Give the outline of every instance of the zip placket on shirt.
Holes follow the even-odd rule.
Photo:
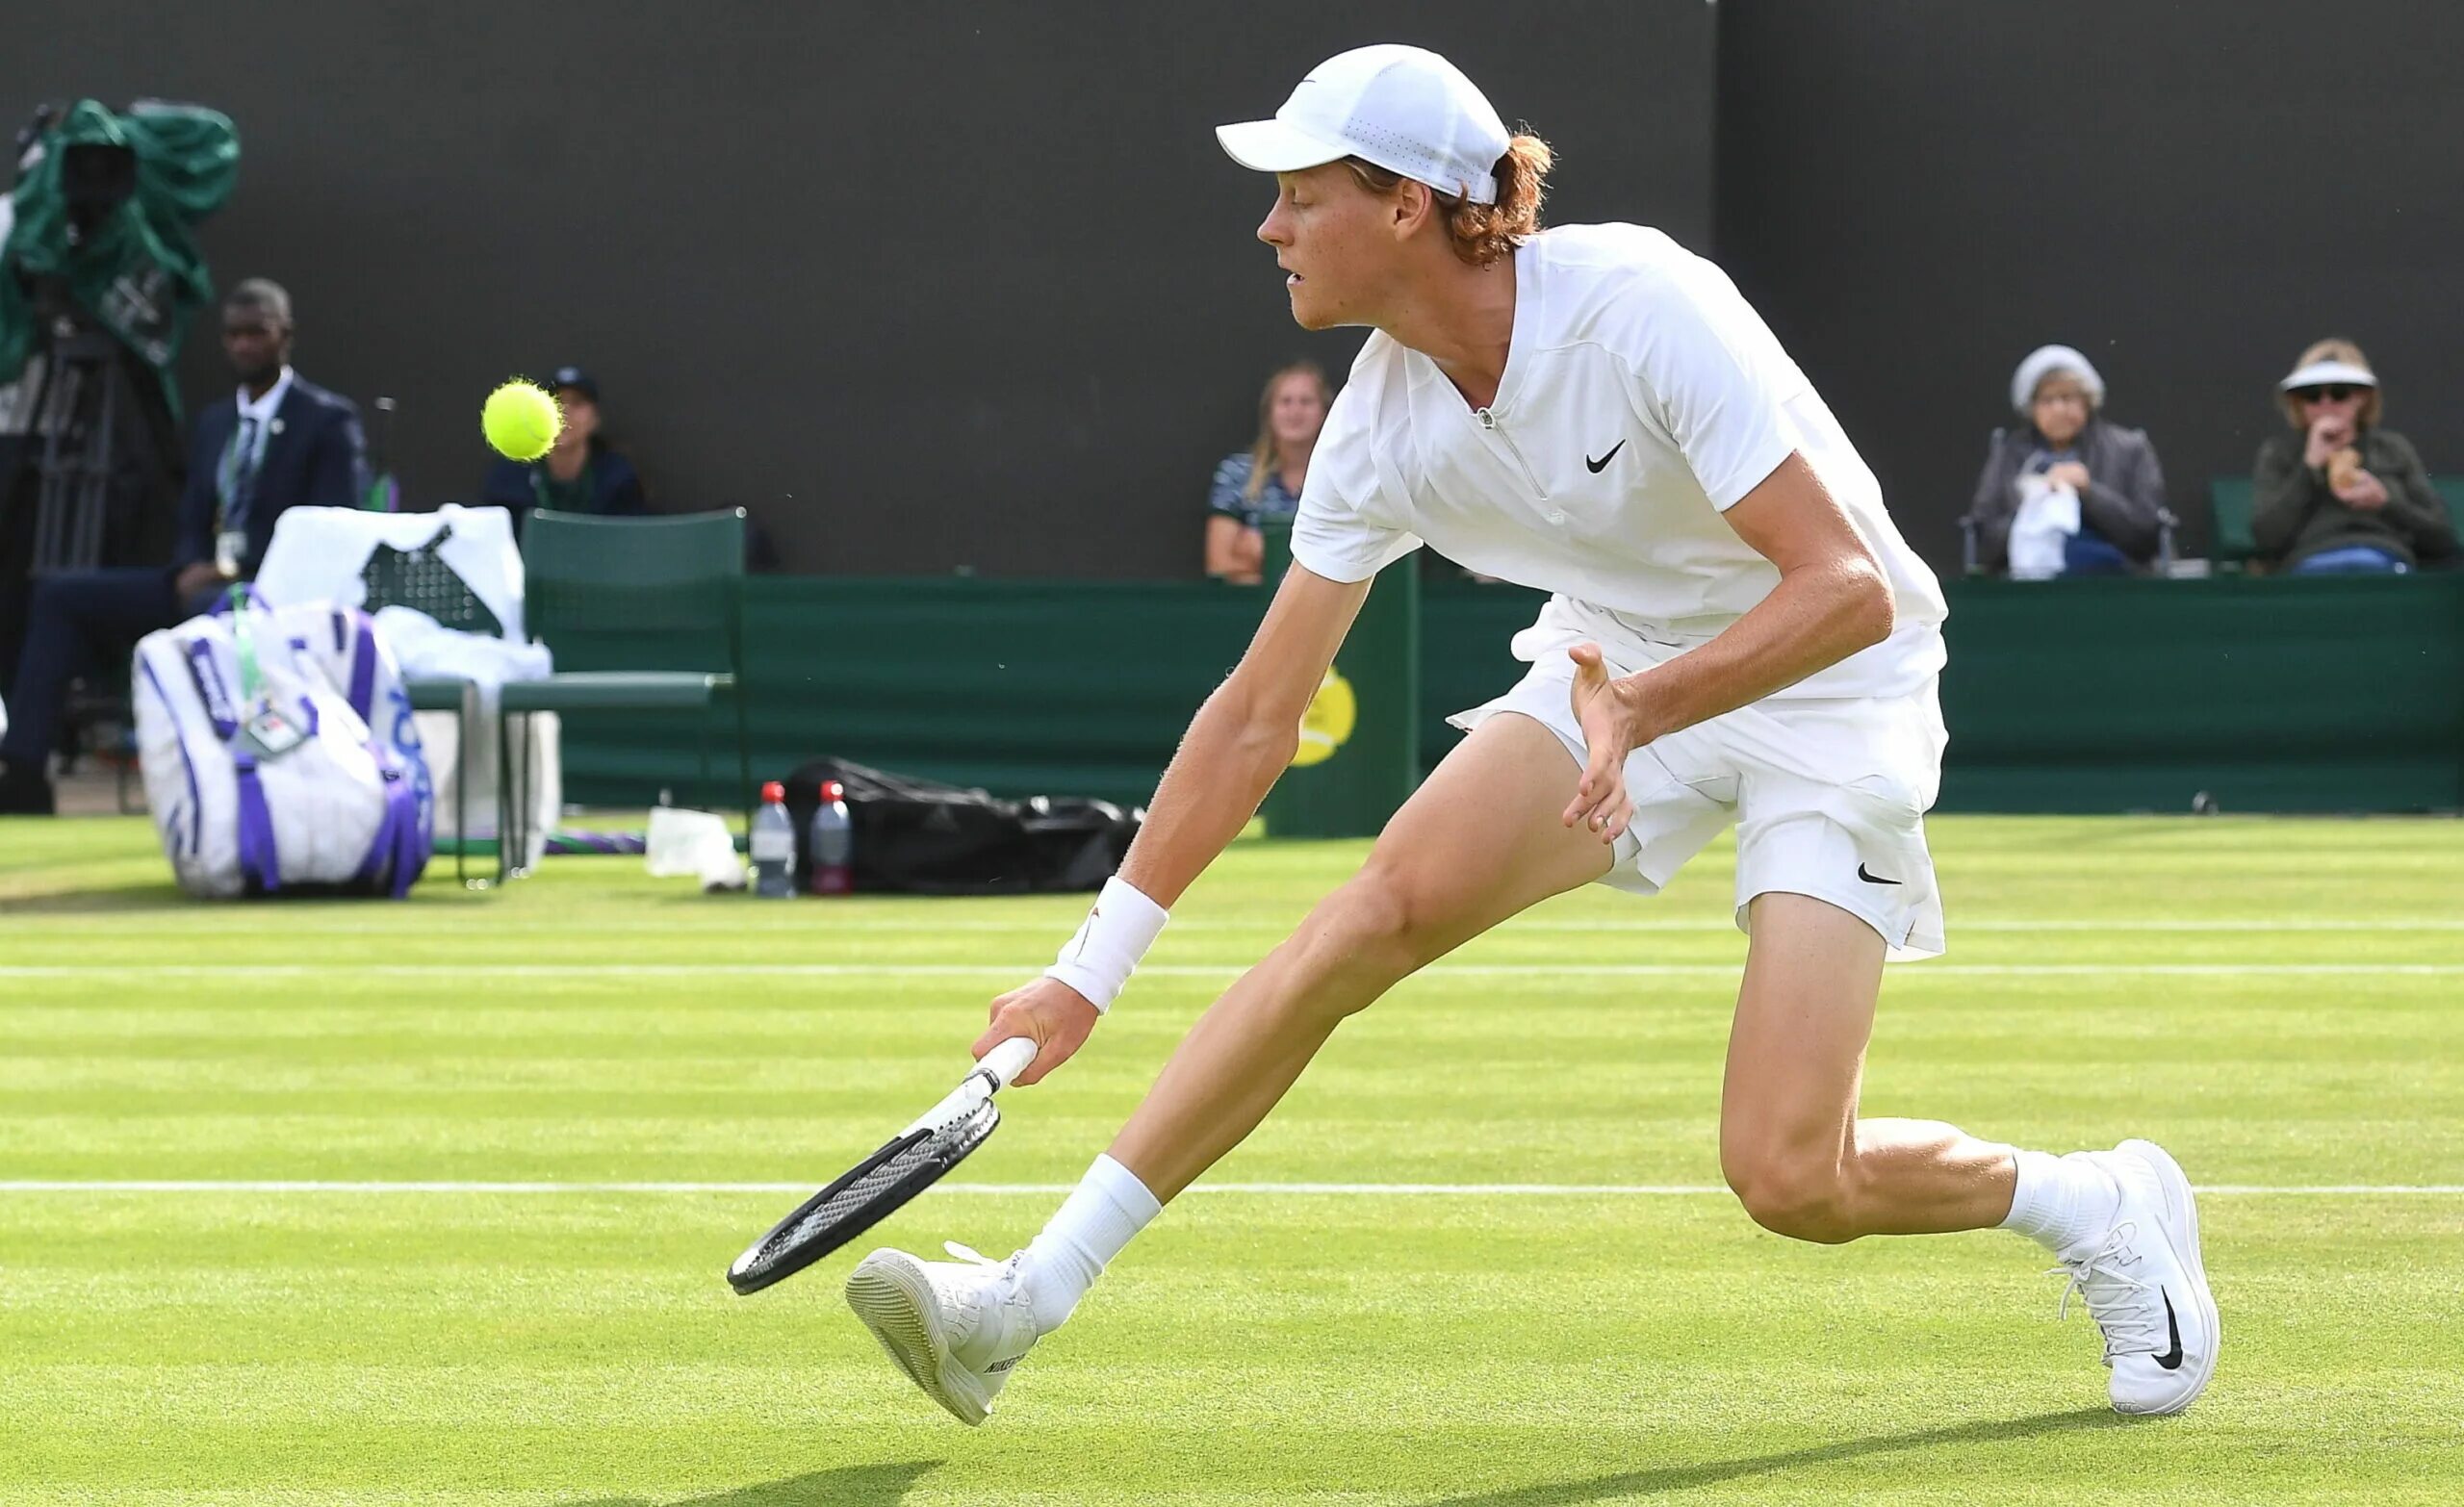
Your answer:
[[[1508,431],[1491,408],[1483,407],[1474,411],[1473,418],[1479,428],[1499,445],[1523,475],[1532,495],[1546,505],[1550,499],[1550,494],[1541,484]],[[1565,520],[1564,512],[1549,506],[1545,515],[1551,524],[1562,524]]]

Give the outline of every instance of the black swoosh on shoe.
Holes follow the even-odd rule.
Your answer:
[[[2184,1360],[2184,1352],[2175,1313],[2169,1292],[2163,1292],[2168,1318],[2171,1348],[2167,1353],[2153,1356],[2156,1365],[2169,1371],[2179,1369]]]

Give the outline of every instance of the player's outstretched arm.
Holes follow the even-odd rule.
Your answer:
[[[1038,1056],[1016,1083],[1032,1085],[1076,1052],[1162,926],[1167,909],[1243,830],[1296,752],[1300,720],[1365,599],[1371,583],[1332,581],[1296,564],[1287,575],[1241,663],[1199,708],[1164,776],[1142,829],[1090,916],[1047,974],[993,1001],[989,1026],[973,1046],[978,1058],[1004,1039],[1023,1035],[1038,1041]]]

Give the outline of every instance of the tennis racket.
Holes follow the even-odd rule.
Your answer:
[[[736,1259],[727,1276],[737,1295],[749,1295],[805,1269],[822,1257],[842,1246],[922,1192],[983,1143],[1000,1122],[993,1095],[1032,1062],[1038,1050],[1031,1039],[1015,1036],[992,1048],[956,1088],[880,1149],[793,1211]]]

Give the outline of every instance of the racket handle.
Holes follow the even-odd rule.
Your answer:
[[[1030,1038],[1021,1036],[1008,1039],[995,1046],[980,1060],[979,1068],[993,1078],[996,1087],[1006,1086],[1032,1063],[1037,1055],[1037,1044]]]

